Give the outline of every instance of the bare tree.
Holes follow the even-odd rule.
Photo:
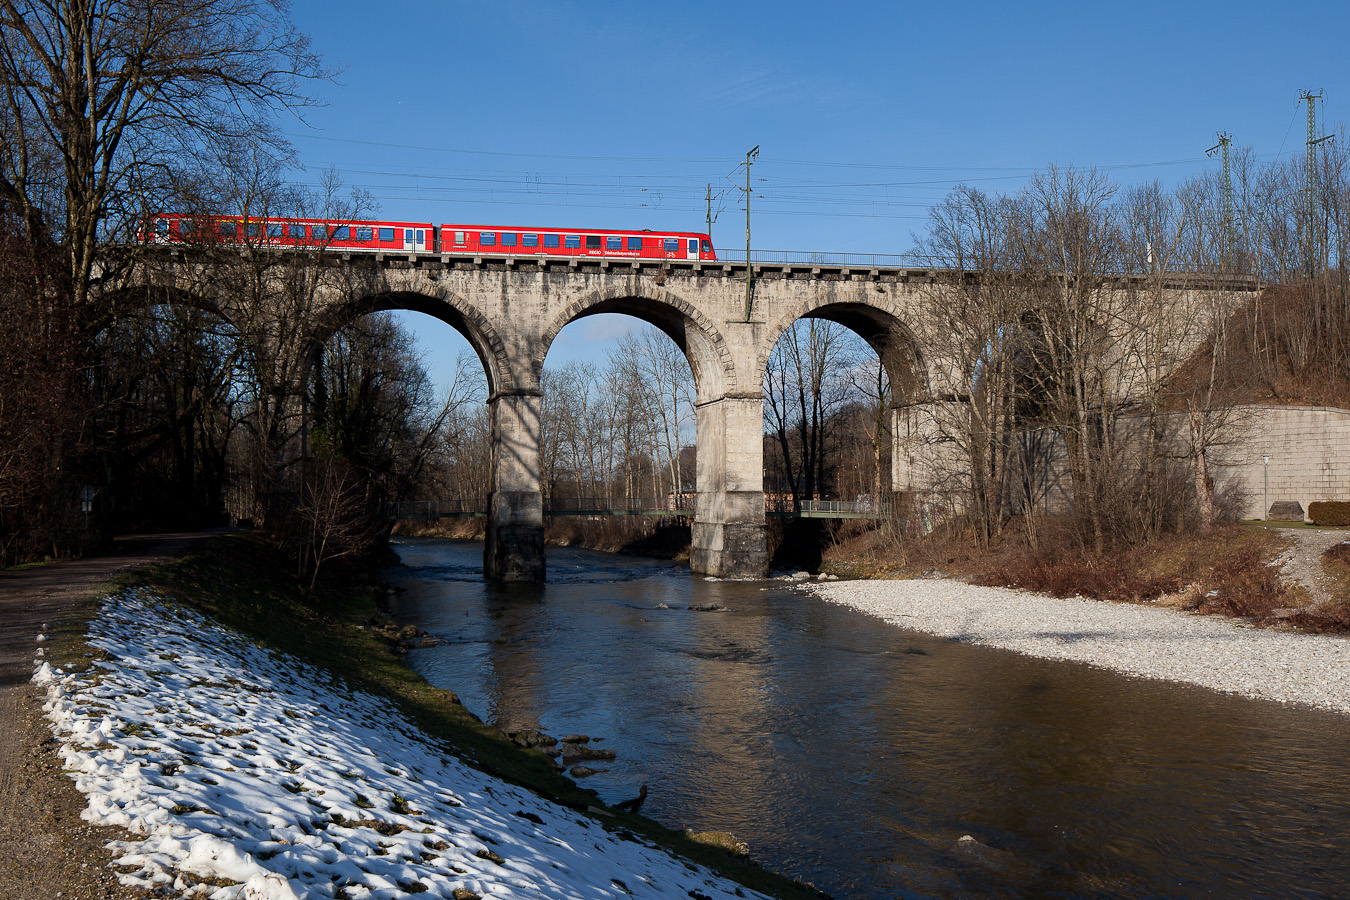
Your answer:
[[[284,531],[284,543],[291,548],[298,566],[298,576],[308,579],[308,590],[313,591],[325,566],[338,560],[356,557],[370,550],[383,533],[369,490],[369,482],[338,456],[322,454],[314,460],[307,473],[300,500],[289,513],[290,521]]]
[[[1112,488],[1118,462],[1115,424],[1122,398],[1116,392],[1108,327],[1116,312],[1109,304],[1114,294],[1100,289],[1107,277],[1119,271],[1120,232],[1112,202],[1116,189],[1099,172],[1052,168],[1033,178],[1027,190],[1033,227],[1023,230],[1022,273],[1034,287],[1035,297],[1030,309],[1039,358],[1036,391],[1044,402],[1051,426],[1065,442],[1075,506],[1093,550],[1099,554],[1106,548],[1108,491]]]
[[[937,353],[953,367],[959,403],[947,405],[938,426],[967,463],[968,507],[981,546],[999,534],[1010,509],[1010,481],[1015,463],[1014,444],[1018,365],[1027,342],[1023,322],[1029,306],[1026,282],[1018,278],[1016,253],[1030,215],[1024,204],[1010,198],[991,198],[979,190],[962,186],[930,211],[928,236],[918,242],[922,254],[932,267],[974,274],[941,281],[926,296],[931,340]],[[1034,542],[1034,504],[1031,497],[1020,497],[1029,533]],[[1023,479],[1028,490],[1033,480]]]
[[[611,364],[621,377],[629,398],[640,407],[639,424],[645,424],[647,443],[654,467],[666,469],[670,490],[678,490],[683,480],[679,450],[682,444],[682,432],[693,420],[693,382],[689,364],[673,341],[653,327],[623,336],[611,357]],[[652,487],[660,497],[660,482]]]
[[[63,247],[72,298],[77,308],[86,308],[102,241],[129,238],[146,200],[141,192],[166,182],[166,160],[194,158],[208,146],[231,145],[282,148],[271,118],[279,110],[297,110],[312,103],[306,84],[327,75],[305,36],[291,25],[285,0],[183,0],[167,4],[150,0],[0,0],[0,120],[0,201],[14,209],[30,239]]]
[[[835,416],[850,398],[850,385],[847,375],[856,358],[856,335],[836,323],[822,319],[811,318],[796,322],[780,338],[770,355],[763,381],[769,430],[780,453],[781,481],[793,497],[794,509],[801,509],[801,501],[815,498],[825,487],[827,459],[831,438],[838,423]]]
[[[83,377],[86,358],[74,310],[54,268],[60,266],[18,234],[17,222],[0,210],[0,339],[4,360],[0,368],[0,567],[39,554],[62,553],[84,541],[80,522],[69,520],[73,500],[79,489],[80,467],[69,463],[79,459],[88,442],[90,407]]]

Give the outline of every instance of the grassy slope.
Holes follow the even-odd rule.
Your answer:
[[[514,747],[498,730],[479,721],[460,704],[452,692],[431,687],[392,652],[388,638],[365,624],[380,616],[373,587],[346,586],[309,599],[295,587],[287,565],[260,540],[244,533],[212,539],[188,556],[125,576],[124,585],[148,585],[273,649],[299,657],[397,703],[430,738],[441,740],[470,764],[500,778],[529,788],[549,799],[578,810],[601,805],[594,794],[553,771],[541,752]],[[620,812],[596,818],[606,827],[638,833],[678,855],[704,865],[752,889],[789,900],[824,897],[820,892],[636,815]]]

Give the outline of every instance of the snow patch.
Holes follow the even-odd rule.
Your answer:
[[[66,769],[89,801],[83,817],[92,823],[122,826],[141,839],[112,842],[122,882],[170,896],[211,900],[391,900],[413,892],[448,898],[461,889],[486,898],[762,897],[635,837],[474,770],[421,733],[387,701],[359,691],[300,661],[265,651],[200,615],[168,605],[147,590],[114,594],[91,624],[89,641],[104,656],[87,673],[65,673],[43,661],[32,679],[47,688],[46,712],[59,739]]]

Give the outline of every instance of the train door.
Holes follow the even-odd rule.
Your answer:
[[[699,243],[697,239],[692,239],[687,239],[688,255],[687,253],[687,258],[692,259],[699,259]]]
[[[426,229],[404,228],[404,249],[409,252],[424,252],[426,249]]]

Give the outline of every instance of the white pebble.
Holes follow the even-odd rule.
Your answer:
[[[1240,695],[1304,704],[1350,714],[1350,638],[1255,628],[1239,620],[1191,614],[1167,607],[1114,603],[1077,598],[1061,599],[1012,589],[975,586],[951,579],[914,579],[887,581],[856,581],[806,587],[826,600],[851,606],[898,626],[970,643],[1013,650],[1039,658],[1078,661],[1137,676],[1188,683]]]

